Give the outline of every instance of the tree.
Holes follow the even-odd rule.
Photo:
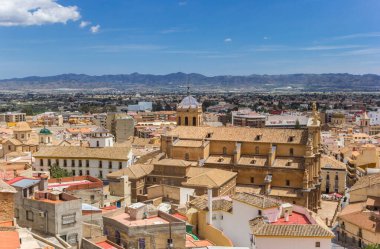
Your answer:
[[[60,178],[72,176],[72,174],[65,169],[60,168],[57,164],[53,164],[49,167],[50,175],[53,178]]]
[[[378,244],[370,244],[372,245],[368,245],[364,248],[367,249],[380,249],[380,245]]]

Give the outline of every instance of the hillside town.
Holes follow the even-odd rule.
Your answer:
[[[146,96],[134,95],[135,102],[125,105],[122,99],[106,104],[109,108],[102,109],[90,104],[69,107],[39,112],[8,111],[0,114],[0,240],[8,246],[3,248],[64,249],[78,248],[89,249],[133,248],[140,249],[189,248],[240,248],[259,249],[274,248],[291,249],[297,244],[300,248],[363,248],[380,243],[380,99],[372,99],[370,104],[356,96],[335,98],[336,102],[324,101],[313,102],[279,95],[263,95],[252,104],[241,104],[249,99],[241,96],[222,99],[202,98],[189,90],[178,100],[166,97],[158,109],[156,96],[153,102],[147,100]]]

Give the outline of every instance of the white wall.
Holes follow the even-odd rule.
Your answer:
[[[180,204],[179,202],[180,206],[182,204],[186,204],[188,202],[189,198],[189,196],[190,196],[194,195],[195,189],[187,188],[182,188],[181,186],[180,191]]]
[[[320,242],[320,247],[317,249],[331,249],[331,239],[325,238],[288,238],[262,237],[256,237],[255,240],[255,249],[267,249],[271,248],[278,249],[292,249],[296,248],[303,249],[316,249],[316,242]]]
[[[111,172],[119,170],[119,161],[111,161],[111,168],[109,168],[109,164],[110,160],[102,160],[102,168],[99,167],[99,159],[89,159],[89,167],[86,166],[86,159],[81,160],[82,162],[82,167],[79,166],[79,159],[66,159],[67,163],[66,168],[64,165],[64,159],[58,159],[58,165],[62,168],[67,170],[68,172],[72,172],[72,170],[75,170],[75,175],[78,176],[81,169],[82,171],[82,175],[87,175],[87,170],[89,171],[89,175],[95,177],[99,177],[102,171],[102,178],[105,179],[107,174],[111,173]],[[43,166],[41,166],[39,157],[38,159],[37,157],[33,165],[36,171],[49,171],[48,163],[48,159],[43,159]],[[121,161],[123,168],[129,167],[133,162],[133,154],[129,154],[129,161]],[[52,164],[56,162],[55,159],[51,159]],[[74,165],[72,164],[72,160],[74,160]]]
[[[226,236],[230,238],[234,245],[235,246],[244,246],[249,247],[251,243],[250,240],[252,233],[249,224],[249,220],[253,219],[259,215],[259,209],[253,206],[240,202],[233,200],[233,214],[225,212],[215,211],[214,214],[215,219],[213,221],[213,225],[220,230],[222,230]],[[269,209],[263,211],[263,215],[267,214],[271,217],[277,216],[276,212],[278,213],[280,209],[275,208]]]

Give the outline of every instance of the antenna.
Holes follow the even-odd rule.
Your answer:
[[[189,82],[189,78],[187,75],[187,96],[190,96],[190,87]]]

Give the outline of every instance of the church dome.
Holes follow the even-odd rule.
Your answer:
[[[197,101],[194,97],[190,96],[188,96],[184,98],[178,106],[178,108],[196,108],[201,107],[201,104],[197,102]]]
[[[51,135],[52,133],[49,129],[45,128],[44,128],[40,130],[39,134],[44,135]]]

